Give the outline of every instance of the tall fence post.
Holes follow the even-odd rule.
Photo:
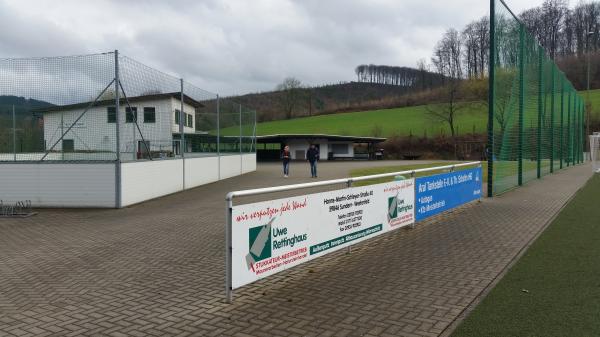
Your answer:
[[[126,97],[126,100],[125,102],[128,106],[125,108],[130,110],[129,112],[131,116],[132,122],[132,160],[135,161],[137,160],[137,156],[136,154],[137,150],[136,137],[137,113],[137,107],[135,111],[134,112],[134,107],[129,106],[129,102]],[[126,93],[124,93],[125,97]]]
[[[13,104],[12,109],[12,127],[13,153],[14,161],[18,160],[17,159],[16,150],[16,118],[15,107]]]
[[[218,180],[222,179],[221,178],[221,164],[220,143],[220,98],[218,94],[217,95],[216,99],[217,125],[217,138],[216,143],[217,147],[218,163]]]
[[[577,104],[577,121],[578,119],[577,128],[577,142],[578,146],[577,147],[577,151],[576,156],[577,154],[577,161],[579,165],[581,162],[581,155],[580,155],[582,151],[581,140],[582,140],[581,133],[581,125],[582,121],[581,118],[581,98],[578,97]]]
[[[571,90],[569,90],[567,104],[567,166],[568,168],[571,164],[572,158],[571,156],[572,152],[572,145],[571,132],[572,134],[571,125],[571,111],[572,101],[571,97],[572,95]]]
[[[233,294],[232,283],[232,218],[233,198],[227,198],[226,203],[226,209],[225,248],[225,257],[226,263],[225,270],[226,275],[225,279],[226,303],[232,303]]]
[[[575,112],[576,112],[576,118],[577,122],[576,123],[576,132],[575,134],[577,138],[576,140],[576,144],[577,144],[575,153],[577,165],[578,164],[580,163],[580,154],[579,156],[581,142],[580,125],[581,122],[580,117],[580,109],[579,111],[580,106],[579,101],[579,97],[577,97]]]
[[[559,150],[559,157],[560,161],[559,168],[563,170],[564,154],[564,77],[562,72],[561,71],[560,83],[561,83],[560,112],[560,127]]]
[[[555,92],[556,66],[552,63],[551,74],[551,98],[550,132],[550,173],[554,173],[554,154],[555,148],[554,139],[555,127],[554,129],[555,119]]]
[[[575,119],[574,126],[574,160],[575,164],[579,164],[579,160],[580,140],[581,139],[580,134],[580,121],[579,102],[579,98],[577,94],[576,97],[574,107],[574,121]]]
[[[580,158],[580,162],[583,163],[585,162],[585,158],[584,153],[586,148],[585,127],[584,103],[584,102],[583,98],[581,98],[580,101],[580,135],[581,135],[580,139],[581,145]]]
[[[239,144],[240,164],[240,174],[244,173],[243,172],[242,145],[242,106],[243,105],[239,104]]]
[[[120,93],[119,88],[120,82],[119,65],[119,61],[118,50],[115,50],[115,77],[114,81],[115,87],[115,102],[116,146],[116,153],[115,186],[115,207],[120,209],[121,205],[121,160],[120,137]]]
[[[61,134],[64,138],[65,133],[64,132],[64,111],[61,110],[60,121],[61,125],[60,126]],[[64,152],[63,144],[61,144],[61,152],[60,150],[61,156],[61,160],[65,161],[64,160],[64,156],[65,150]]]
[[[185,191],[185,150],[186,146],[185,141],[185,131],[181,126],[181,117],[180,120],[180,129],[181,145],[182,149],[181,154],[182,158],[183,176],[182,185],[183,183],[183,188]],[[180,108],[182,112],[182,116],[186,116],[186,120],[188,118],[187,117],[183,111],[184,111],[184,80],[180,78]],[[192,123],[194,122],[192,118]]]
[[[490,25],[489,29],[490,39],[489,64],[489,75],[488,110],[488,154],[488,168],[487,197],[493,197],[493,181],[495,145],[494,142],[494,133],[495,95],[495,55],[496,51],[495,30],[495,0],[490,0]]]
[[[585,103],[582,98],[580,102],[581,125],[581,147],[582,145],[581,154],[581,163],[585,163],[586,157],[584,154],[586,149],[586,142],[585,121]]]
[[[541,178],[542,142],[542,126],[543,104],[543,100],[545,97],[543,88],[544,84],[543,79],[543,63],[544,51],[542,47],[538,47],[538,99],[537,134],[537,155],[536,153],[537,161],[537,179]]]
[[[577,139],[577,134],[576,132],[578,127],[577,124],[577,93],[573,87],[573,114],[572,112],[573,118],[573,122],[570,127],[574,129],[571,132],[571,156],[573,164],[571,165],[576,165],[575,157],[576,151],[577,153],[577,148],[575,142]]]
[[[581,139],[582,141],[581,132],[581,111],[580,109],[581,105],[581,101],[579,97],[578,96],[577,105],[577,110],[576,108],[577,115],[577,150],[576,154],[577,158],[577,163],[580,164],[581,162],[581,156],[580,154],[582,149],[581,148]]]
[[[524,116],[524,105],[525,87],[524,83],[525,61],[525,27],[521,22],[520,27],[520,31],[519,74],[519,100],[518,133],[518,184],[519,186],[523,185],[523,160]]]
[[[181,102],[179,116],[179,124],[180,144],[180,154],[182,159],[184,156],[185,149],[184,140],[184,117],[187,117],[186,116],[183,110],[183,99]],[[182,87],[183,83],[181,79],[180,80],[181,92],[183,91]]]

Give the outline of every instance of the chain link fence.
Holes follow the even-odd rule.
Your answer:
[[[152,68],[115,51],[101,54],[60,57],[9,59],[0,59],[0,162],[13,161],[131,161],[224,155],[230,153],[253,153],[256,149],[256,112],[233,101],[201,89],[186,81]]]
[[[502,0],[491,0],[491,10],[490,97],[488,131],[489,144],[488,169],[488,196],[495,195],[558,170],[584,161],[583,153],[585,141],[584,126],[584,102],[573,86],[524,25]]]

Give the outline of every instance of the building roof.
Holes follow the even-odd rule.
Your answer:
[[[256,136],[256,138],[258,143],[272,143],[283,142],[291,140],[312,140],[325,139],[329,141],[342,141],[358,143],[380,143],[386,141],[386,138],[376,137],[343,136],[341,135],[313,134],[277,134],[273,135]]]
[[[160,93],[130,97],[126,98],[132,103],[170,98],[180,99],[182,93],[178,92],[172,92],[170,93]],[[65,105],[58,105],[31,110],[34,112],[41,112],[45,113],[85,108],[93,102],[91,101],[87,102]],[[196,108],[204,107],[204,105],[184,94],[184,103],[185,103]],[[100,100],[95,102],[94,106],[110,106],[114,105],[115,99],[108,99],[106,100]],[[121,106],[127,106],[127,100],[121,97],[119,101]]]

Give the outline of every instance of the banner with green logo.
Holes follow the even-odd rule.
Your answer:
[[[413,224],[415,220],[414,179],[407,180],[287,198],[257,203],[235,206],[232,211],[232,285],[234,289],[326,254],[392,230]]]

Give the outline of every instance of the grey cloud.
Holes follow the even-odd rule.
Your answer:
[[[170,74],[183,77],[206,90],[227,94],[270,90],[286,76],[295,76],[309,85],[354,80],[354,66],[363,63],[373,63],[412,66],[421,58],[430,59],[432,48],[446,28],[460,28],[468,22],[487,14],[487,1],[473,0],[440,1],[404,0],[190,0],[99,0],[94,2],[66,0],[50,5],[43,0],[0,1],[0,47],[3,52],[2,57],[77,54],[119,49],[123,54]],[[517,5],[526,8],[535,5],[542,1],[526,0]]]

